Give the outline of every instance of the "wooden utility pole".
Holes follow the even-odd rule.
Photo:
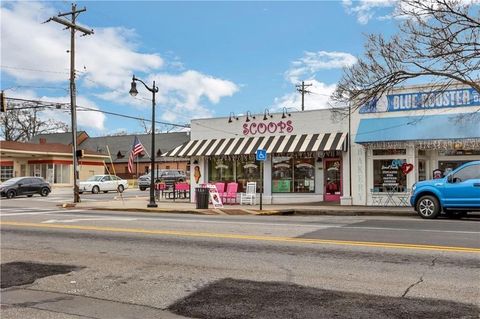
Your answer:
[[[75,24],[76,18],[81,12],[85,12],[86,8],[78,10],[76,8],[76,4],[72,4],[71,12],[61,13],[49,19],[45,22],[53,21],[63,25],[70,29],[71,33],[70,62],[70,89],[71,111],[72,148],[73,168],[74,203],[80,202],[79,191],[79,186],[78,182],[79,176],[78,159],[76,155],[77,151],[76,107],[76,96],[75,73],[75,31],[77,30],[83,33],[84,36],[93,34],[93,30],[89,30]],[[71,21],[59,18],[67,15],[71,15]]]
[[[311,91],[306,90],[305,87],[308,87],[313,85],[311,84],[305,84],[303,80],[301,84],[302,85],[296,85],[297,91],[301,93],[302,95],[302,99],[301,110],[304,111],[304,95],[307,94],[311,93]]]

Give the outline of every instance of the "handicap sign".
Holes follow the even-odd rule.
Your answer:
[[[256,154],[256,160],[259,161],[266,161],[267,156],[267,152],[266,149],[257,149]]]

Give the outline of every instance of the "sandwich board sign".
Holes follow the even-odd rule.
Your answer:
[[[259,161],[266,161],[267,156],[267,152],[266,149],[257,149],[256,154],[256,160]]]
[[[223,208],[223,204],[221,200],[221,198],[215,185],[209,184],[208,183],[207,187],[209,190],[209,196],[214,208]]]

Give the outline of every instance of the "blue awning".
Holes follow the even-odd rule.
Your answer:
[[[480,138],[480,113],[475,113],[449,114],[443,115],[415,116],[376,118],[361,119],[355,138],[355,143],[364,143],[394,141],[431,140],[471,139]]]

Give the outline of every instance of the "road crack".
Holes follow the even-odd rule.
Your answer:
[[[415,282],[408,287],[407,288],[402,295],[401,298],[405,298],[405,297],[409,292],[412,288],[423,282],[424,282],[423,278],[425,275],[427,270],[431,269],[431,268],[435,267],[435,264],[438,257],[435,257],[431,262],[431,263],[428,268],[428,269],[423,272],[418,281]]]

